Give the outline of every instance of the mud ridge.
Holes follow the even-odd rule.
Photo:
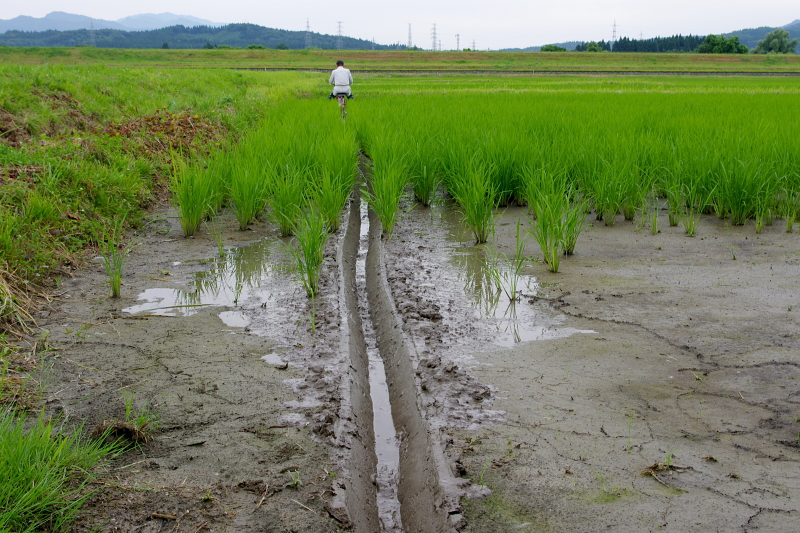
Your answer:
[[[400,441],[400,455],[398,496],[401,506],[401,517],[405,530],[409,532],[454,532],[449,515],[458,515],[460,494],[457,481],[450,472],[438,441],[432,435],[422,413],[411,356],[413,345],[404,335],[401,321],[396,311],[388,284],[382,245],[382,226],[374,212],[370,210],[369,248],[366,261],[367,287],[371,316],[377,335],[378,347],[385,364],[393,417]]]

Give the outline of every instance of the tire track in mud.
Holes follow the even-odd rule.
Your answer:
[[[350,356],[349,396],[351,413],[340,412],[340,424],[349,425],[350,472],[345,487],[344,502],[354,530],[359,532],[396,531],[401,529],[382,529],[380,515],[387,511],[378,508],[378,463],[375,447],[375,436],[372,399],[370,393],[369,362],[365,330],[374,329],[378,350],[384,363],[393,419],[399,443],[399,472],[396,489],[403,531],[425,533],[451,533],[455,531],[451,524],[450,514],[458,514],[460,493],[457,482],[450,472],[439,443],[432,435],[421,408],[410,351],[410,342],[406,339],[389,290],[383,258],[381,223],[373,212],[369,211],[368,247],[365,264],[367,315],[359,301],[359,289],[356,277],[356,267],[361,229],[360,194],[358,188],[351,197],[349,219],[339,257],[341,272],[340,299],[345,326],[342,335],[342,347]],[[372,329],[362,321],[362,315],[371,322]],[[387,523],[393,528],[391,518]]]

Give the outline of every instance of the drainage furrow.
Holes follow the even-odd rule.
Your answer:
[[[345,495],[345,504],[348,516],[354,531],[358,533],[374,533],[381,530],[374,483],[377,463],[373,425],[373,412],[369,381],[369,363],[359,307],[356,278],[356,268],[360,238],[360,215],[358,191],[353,192],[349,219],[339,256],[341,276],[340,301],[343,305],[342,313],[345,326],[343,333],[343,349],[349,353],[350,361],[349,386],[350,412],[340,412],[340,427],[336,431],[341,444],[350,450]]]
[[[382,227],[376,215],[370,210],[369,244],[366,261],[366,286],[370,312],[377,339],[377,346],[385,365],[392,415],[400,442],[400,454],[398,492],[403,529],[409,533],[450,533],[454,531],[449,518],[453,503],[440,485],[443,480],[448,486],[452,482],[437,445],[433,440],[419,404],[414,369],[411,358],[411,345],[405,338],[396,312],[384,269],[381,235]]]
[[[377,491],[377,504],[382,533],[403,533],[397,489],[398,485],[399,451],[397,435],[393,421],[391,405],[384,362],[378,349],[376,333],[372,323],[366,283],[366,258],[368,253],[370,226],[367,203],[360,203],[360,241],[356,266],[356,280],[361,318],[369,364],[369,380],[373,411],[373,431],[375,439],[375,450],[377,458],[377,468],[375,480]],[[356,210],[359,206],[354,203],[352,209]]]

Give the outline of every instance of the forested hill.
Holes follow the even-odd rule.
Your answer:
[[[283,45],[291,49],[301,49],[306,47],[306,32],[275,29],[252,24],[231,24],[220,27],[199,26],[195,27],[174,26],[148,31],[126,31],[109,29],[89,30],[55,31],[34,32],[8,31],[0,35],[0,45],[35,47],[68,47],[93,45],[104,48],[162,48],[166,44],[169,48],[190,49],[199,49],[208,45],[217,46],[246,47],[250,45],[260,45],[270,48],[274,48]],[[311,47],[325,49],[336,49],[338,36],[322,34],[311,32]],[[373,49],[372,41],[342,36],[340,48],[349,50],[360,49]],[[385,45],[375,44],[374,49],[388,49],[405,48],[401,45]]]
[[[754,48],[757,44],[758,41],[764,39],[767,33],[768,33],[778,28],[772,27],[760,27],[758,28],[746,29],[724,34],[725,37],[739,37],[740,42],[750,48]],[[800,20],[794,20],[796,21],[781,27],[789,32],[791,37],[800,37]]]

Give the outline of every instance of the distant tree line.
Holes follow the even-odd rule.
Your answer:
[[[696,51],[704,39],[704,37],[691,35],[683,36],[679,34],[668,37],[658,37],[646,39],[631,39],[627,37],[623,37],[614,43],[613,52],[640,52],[659,53],[692,52]]]
[[[198,26],[194,27],[175,26],[147,31],[127,31],[108,29],[94,29],[94,41],[97,47],[140,49],[150,48],[197,49],[207,47],[219,47],[244,48],[250,45],[260,45],[266,48],[274,48],[301,49],[306,47],[306,32],[275,29],[252,24],[231,24],[221,27]],[[87,46],[92,42],[91,30],[54,31],[54,30],[41,32],[8,31],[0,35],[0,45],[34,47],[64,47]],[[347,50],[366,49],[386,50],[391,49],[406,49],[405,45],[397,44],[389,45],[373,44],[371,41],[342,36],[341,41],[342,48]],[[311,46],[322,49],[336,49],[339,37],[332,35],[311,33]]]
[[[697,53],[718,54],[744,54],[748,53],[748,47],[740,43],[738,36],[727,38],[721,35],[717,36],[712,34],[707,36],[697,49]]]
[[[607,42],[603,40],[598,42],[592,41],[587,43],[581,42],[576,46],[574,50],[580,52],[592,52],[611,51],[612,47],[611,42]]]

